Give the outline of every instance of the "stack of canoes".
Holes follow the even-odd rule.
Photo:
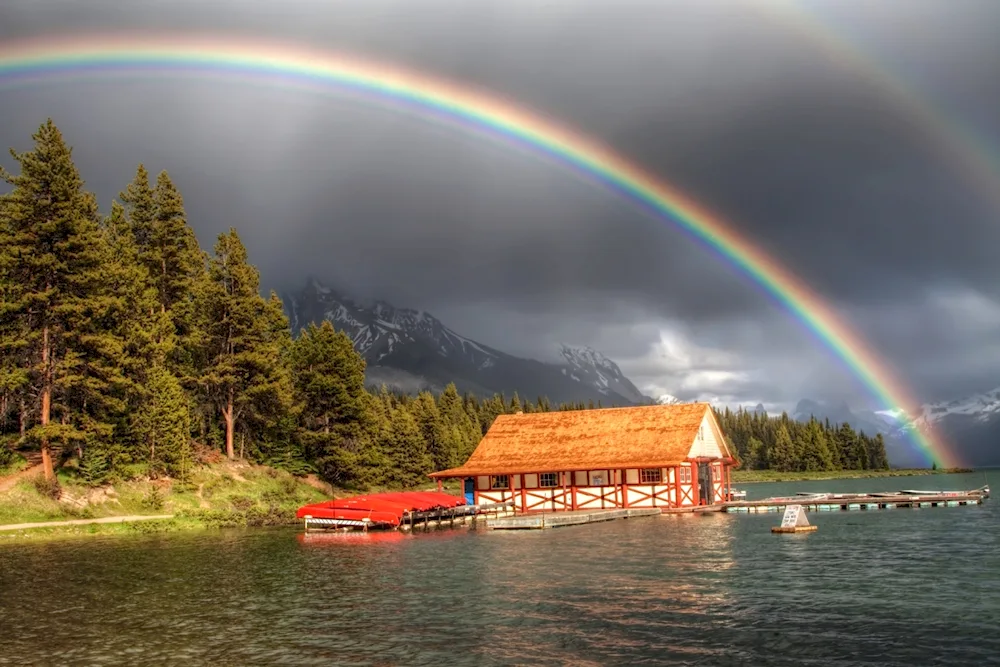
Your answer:
[[[395,492],[393,493],[370,494],[339,499],[303,506],[297,512],[297,517],[321,525],[327,523],[333,526],[356,526],[363,525],[370,528],[395,528],[400,526],[410,513],[452,509],[466,504],[464,498],[440,492]]]

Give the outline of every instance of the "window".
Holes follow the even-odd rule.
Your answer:
[[[550,487],[554,487],[558,486],[558,473],[543,473],[539,475],[539,487],[543,488]]]
[[[679,467],[680,477],[680,483],[691,483],[691,467]]]
[[[698,440],[702,442],[705,438],[704,437],[704,427],[700,425],[698,432]]]
[[[640,482],[644,484],[654,484],[662,482],[662,471],[659,467],[655,469],[640,469]]]
[[[509,480],[508,475],[498,475],[496,476],[491,476],[490,481],[490,489],[509,489]]]

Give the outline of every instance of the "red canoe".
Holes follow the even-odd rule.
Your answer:
[[[296,518],[333,519],[350,520],[395,527],[400,525],[405,513],[457,507],[466,504],[464,498],[444,493],[432,492],[395,492],[391,493],[371,494],[339,499],[303,506],[297,511]]]

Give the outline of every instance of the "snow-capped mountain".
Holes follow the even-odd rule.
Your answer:
[[[381,300],[361,304],[337,293],[311,278],[305,288],[289,300],[292,331],[297,332],[311,322],[330,321],[336,329],[344,331],[352,339],[355,348],[371,364],[377,365],[404,347],[416,343],[432,343],[437,355],[448,358],[459,358],[476,367],[486,368],[493,364],[502,353],[474,342],[458,334],[424,311],[395,307]]]
[[[566,366],[562,370],[562,374],[576,381],[595,386],[603,395],[616,395],[621,396],[631,403],[640,404],[649,402],[649,398],[642,394],[622,372],[617,364],[601,353],[589,347],[574,347],[563,344],[559,346],[559,352],[566,362]]]
[[[919,423],[939,423],[951,417],[967,417],[982,423],[988,423],[1000,415],[1000,387],[987,392],[975,394],[954,400],[921,405],[921,414],[915,419]]]
[[[663,405],[674,405],[683,403],[683,401],[672,395],[668,394],[662,394],[656,398],[655,403]]]
[[[925,431],[931,428],[950,445],[961,460],[972,466],[1000,465],[1000,388],[989,391],[953,400],[922,405],[912,416],[912,421],[901,408],[876,411],[857,410],[853,411],[844,403],[833,405],[807,400],[800,401],[793,415],[796,420],[805,421],[813,414],[818,419],[828,419],[833,422],[850,424],[853,428],[870,434],[881,433],[885,438],[887,454],[891,464],[900,467],[926,466],[923,455],[915,451],[908,439],[914,429]]]
[[[898,419],[897,431],[905,432],[914,428],[925,430],[931,427],[952,448],[959,458],[974,466],[1000,465],[1000,387],[984,392],[974,394],[948,401],[924,404],[912,423],[906,423],[906,418]]]
[[[283,296],[293,332],[297,332],[311,322],[327,320],[349,336],[368,364],[366,373],[369,384],[385,384],[409,392],[425,389],[440,391],[448,382],[454,382],[460,390],[485,395],[501,392],[509,396],[516,391],[524,398],[547,396],[552,402],[593,401],[608,405],[627,405],[651,402],[623,374],[614,362],[593,349],[559,346],[562,363],[548,363],[514,356],[462,336],[426,312],[394,306],[384,301],[360,302],[347,297],[311,278],[301,291]]]

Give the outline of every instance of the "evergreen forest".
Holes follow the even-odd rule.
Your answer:
[[[314,472],[340,488],[407,487],[428,482],[427,472],[458,466],[468,457],[497,414],[593,408],[593,404],[552,405],[544,398],[461,395],[452,384],[437,396],[426,392],[411,396],[365,386],[365,362],[346,335],[324,322],[293,333],[278,295],[261,293],[260,278],[235,228],[219,235],[210,252],[201,247],[187,218],[181,194],[166,171],[153,177],[142,164],[104,214],[85,185],[61,133],[50,119],[35,132],[31,151],[12,154],[18,173],[0,169],[7,186],[0,207],[0,469],[19,450],[39,454],[47,480],[70,461],[83,480],[95,485],[118,479],[169,476],[183,479],[197,462],[200,448],[299,473]],[[882,437],[856,433],[850,426],[726,411],[717,412],[723,429],[744,468],[788,471],[888,468]]]

